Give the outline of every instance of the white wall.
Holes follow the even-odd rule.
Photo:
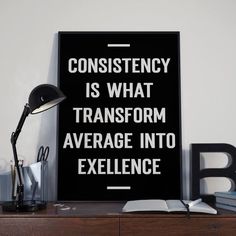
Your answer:
[[[189,144],[193,142],[224,142],[236,145],[236,9],[236,0],[110,0],[12,0],[0,0],[0,106],[1,112],[0,121],[0,172],[9,169],[9,160],[13,158],[10,143],[10,133],[14,131],[30,92],[36,85],[43,83],[57,84],[57,31],[63,31],[181,31],[181,66],[182,100],[182,121],[184,160],[185,196],[188,196],[189,158]],[[24,159],[27,164],[35,162],[38,147],[42,144],[51,146],[50,165],[50,181],[51,191],[50,198],[55,200],[56,180],[55,174],[56,134],[56,108],[44,113],[28,117],[18,141],[18,148],[19,156]]]

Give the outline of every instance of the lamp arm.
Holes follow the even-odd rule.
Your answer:
[[[19,166],[19,162],[16,147],[16,142],[20,133],[26,118],[29,114],[30,112],[30,108],[28,104],[26,104],[16,129],[15,132],[12,133],[11,138],[11,142],[13,151],[14,159],[17,175],[19,180],[19,184],[17,186],[18,200],[18,204],[22,204],[20,203],[23,202],[24,194],[24,187],[20,170]]]
[[[16,144],[16,142],[20,133],[26,118],[29,114],[30,113],[30,109],[29,104],[26,104],[24,107],[24,108],[23,112],[19,121],[16,129],[15,132],[12,133],[11,138],[11,143],[14,144],[12,143]]]

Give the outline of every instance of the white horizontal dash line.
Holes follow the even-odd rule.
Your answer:
[[[107,44],[107,47],[130,47],[130,44]]]
[[[129,190],[132,188],[129,186],[107,186],[107,190]]]

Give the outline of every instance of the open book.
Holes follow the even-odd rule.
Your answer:
[[[203,202],[200,202],[192,207],[190,203],[193,201],[183,200],[183,203],[179,200],[136,200],[134,201],[128,201],[125,205],[122,210],[124,212],[147,212],[154,211],[175,212],[187,212],[187,209],[185,204],[189,204],[190,205],[189,210],[190,212],[203,213],[213,214],[217,214],[217,211],[213,208],[211,207],[207,204]]]

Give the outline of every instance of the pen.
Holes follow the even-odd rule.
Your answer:
[[[14,190],[12,198],[15,199],[16,199],[17,191],[17,185],[18,181],[17,180],[18,178],[16,170],[16,168],[14,165],[14,184],[13,188]]]
[[[12,184],[12,199],[14,199],[15,184],[15,171],[12,161],[11,162],[11,170]]]
[[[197,199],[193,201],[192,201],[189,203],[188,204],[189,207],[192,207],[196,205],[201,202],[202,202],[202,199],[200,198],[198,199]]]
[[[11,159],[10,164],[11,172],[12,182],[12,186],[14,182],[14,167]]]
[[[32,201],[36,200],[35,199],[35,195],[37,188],[38,184],[37,180],[34,184],[32,194]]]
[[[23,160],[19,160],[19,165],[20,173],[22,180],[22,184],[24,184],[24,179],[23,166]]]

